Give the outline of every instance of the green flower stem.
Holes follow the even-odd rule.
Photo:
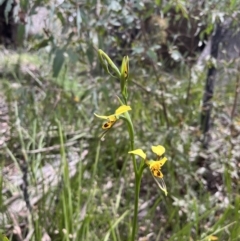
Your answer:
[[[138,172],[136,173],[135,174],[135,195],[134,210],[133,225],[131,241],[134,241],[135,239],[136,234],[137,230],[138,222],[138,206],[140,190],[140,186],[142,177],[142,174],[144,169],[144,165],[145,164],[141,165]],[[133,153],[132,156],[134,156]]]
[[[139,174],[140,173],[135,173],[135,195],[134,208],[134,212],[132,228],[132,232],[131,241],[134,241],[135,239],[136,234],[137,230],[138,222],[137,223],[138,215],[138,211],[139,195],[140,191],[141,177]],[[133,154],[132,156],[134,156]]]
[[[135,176],[135,195],[134,208],[134,212],[132,228],[132,232],[131,241],[134,241],[136,236],[138,220],[138,207],[139,199],[140,187],[142,175],[144,168],[144,163],[141,163],[139,167],[139,169],[136,162],[135,155],[132,155],[133,164],[134,168]],[[129,114],[127,111],[125,114],[125,119],[127,122],[128,126],[128,130],[130,138],[130,146],[131,150],[134,150],[134,130],[130,115]]]
[[[122,91],[122,95],[124,100],[124,104],[127,105],[127,99],[123,92]]]
[[[127,122],[129,135],[130,139],[130,149],[132,150],[136,149],[134,147],[134,128],[132,123],[131,118],[128,112],[127,111],[124,115],[125,118],[124,118]],[[134,168],[135,176],[138,172],[137,164],[136,162],[135,155],[132,155],[132,157]]]

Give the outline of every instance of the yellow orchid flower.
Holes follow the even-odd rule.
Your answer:
[[[156,161],[150,160],[151,161],[146,161],[146,163],[149,167],[151,171],[154,176],[159,178],[163,178],[163,175],[161,171],[161,168],[167,160],[167,158],[165,157],[160,160]]]
[[[208,236],[208,241],[213,241],[218,240],[218,237],[214,236],[215,235],[212,235]]]
[[[164,191],[165,195],[167,195],[167,190],[166,185],[163,179],[163,175],[161,171],[162,166],[164,165],[167,160],[167,158],[161,156],[165,153],[165,149],[163,146],[159,145],[157,146],[152,146],[152,151],[157,155],[157,159],[156,161],[150,160],[149,162],[146,158],[146,154],[141,150],[143,149],[138,149],[131,151],[127,152],[131,154],[137,155],[143,158],[146,164],[149,168],[154,179],[158,185],[160,189]]]
[[[98,115],[94,113],[95,116],[101,119],[104,119],[108,121],[106,122],[102,125],[103,130],[104,129],[110,129],[115,123],[119,118],[118,117],[122,114],[126,112],[131,110],[131,107],[126,105],[123,105],[121,106],[116,110],[114,114],[108,116],[104,116]]]

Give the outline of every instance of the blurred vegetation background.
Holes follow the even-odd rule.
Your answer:
[[[128,55],[130,59],[130,74],[129,89],[133,118],[137,136],[136,147],[147,151],[151,145],[165,145],[168,161],[163,170],[169,194],[166,198],[157,188],[149,172],[145,172],[141,187],[138,241],[164,240],[175,241],[197,240],[201,241],[216,240],[229,241],[240,240],[240,170],[240,122],[238,93],[240,88],[239,55],[239,0],[206,1],[175,0],[165,1],[90,0],[86,1],[62,0],[0,0],[0,200],[0,233],[4,233],[10,240],[58,241],[63,240],[100,241],[129,241],[133,211],[134,179],[132,163],[128,154],[129,146],[125,125],[119,124],[101,141],[99,136],[102,132],[101,125],[92,113],[111,114],[119,105],[116,97],[120,92],[117,81],[105,73],[99,63],[96,50],[103,49],[120,66],[122,57]],[[212,68],[216,69],[210,127],[209,133],[203,133],[201,127],[202,103],[206,81]],[[217,25],[221,25],[222,33],[217,56],[212,56],[213,50],[207,50]],[[208,135],[208,144],[203,146],[204,135]]]

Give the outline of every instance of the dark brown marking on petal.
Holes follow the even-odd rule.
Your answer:
[[[112,122],[107,122],[103,124],[102,128],[104,129],[108,129],[112,126],[111,123]]]

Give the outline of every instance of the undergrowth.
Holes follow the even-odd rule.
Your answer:
[[[116,80],[100,73],[96,75],[79,75],[80,70],[72,71],[71,67],[65,66],[57,79],[51,78],[51,71],[47,74],[48,65],[43,62],[33,73],[16,74],[15,68],[1,74],[1,90],[9,110],[8,131],[3,134],[8,136],[6,143],[1,147],[0,210],[0,230],[5,233],[10,240],[54,240],[129,241],[133,212],[133,187],[134,182],[133,167],[128,154],[129,148],[129,141],[124,132],[124,126],[121,121],[108,134],[103,142],[99,138],[101,125],[92,113],[100,113],[102,109],[111,114],[119,103],[116,97],[117,85]],[[132,110],[131,114],[136,130],[136,145],[148,150],[149,145],[160,143],[167,149],[168,162],[163,166],[165,182],[168,188],[168,197],[161,195],[149,172],[144,171],[140,194],[138,218],[139,226],[138,240],[175,240],[179,241],[194,240],[239,240],[240,235],[239,158],[239,135],[234,135],[231,131],[232,125],[226,125],[216,118],[212,130],[214,140],[208,150],[202,149],[199,121],[204,82],[204,75],[194,80],[187,70],[180,76],[159,71],[158,79],[151,73],[130,65],[131,74],[129,79],[130,97]],[[219,107],[222,102],[216,98],[214,102],[214,116],[218,117],[224,109]],[[163,112],[162,97],[166,105],[166,113]],[[88,66],[81,65],[82,70],[89,71]],[[160,85],[165,86],[161,93]],[[225,107],[231,109],[231,105]]]

